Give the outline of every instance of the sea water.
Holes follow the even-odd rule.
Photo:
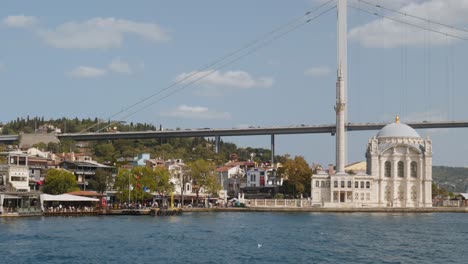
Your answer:
[[[159,217],[141,216],[38,217],[30,218],[0,218],[0,263],[219,263],[468,263],[468,214],[433,213],[421,214],[377,213],[304,213],[215,212],[211,213],[186,213],[180,216]]]

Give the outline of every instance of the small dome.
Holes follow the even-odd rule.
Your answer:
[[[377,135],[377,137],[403,137],[420,138],[419,134],[412,128],[411,127],[407,125],[402,123],[396,122],[397,123],[392,123],[387,125],[380,130]]]

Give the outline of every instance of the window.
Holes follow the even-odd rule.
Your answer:
[[[361,181],[360,183],[360,187],[363,188],[364,188],[364,181]]]
[[[413,161],[412,160],[410,167],[411,165],[410,169],[411,167],[411,177],[412,177],[416,178],[417,176],[417,162]]]
[[[350,181],[348,181],[347,187],[350,188],[352,187],[352,182]]]
[[[12,176],[11,179],[11,181],[26,181],[27,180],[26,177]]]
[[[385,177],[391,177],[391,163],[390,161],[386,161],[385,164]]]
[[[398,171],[398,177],[404,177],[404,165],[403,161],[399,161],[397,165]]]
[[[326,187],[329,188],[330,186],[330,181],[326,181]]]
[[[334,181],[334,187],[337,188],[338,186],[338,181]]]
[[[251,181],[256,181],[256,175],[255,174],[251,174]]]
[[[359,182],[357,181],[355,181],[355,188],[359,188]]]
[[[368,181],[366,181],[366,188],[369,189],[370,187],[370,182]]]
[[[320,181],[317,180],[316,183],[316,187],[319,187],[320,185]]]
[[[325,181],[321,181],[321,187],[324,188],[325,186]]]
[[[338,202],[338,192],[333,192],[333,200],[334,202]],[[336,181],[335,181],[336,183],[338,182]]]
[[[345,186],[345,181],[341,181],[341,188],[344,188]]]

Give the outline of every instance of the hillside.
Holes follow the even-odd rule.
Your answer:
[[[97,161],[111,164],[118,163],[125,163],[140,153],[150,153],[152,158],[160,157],[164,159],[171,159],[180,158],[186,161],[201,159],[209,160],[213,160],[217,165],[221,165],[231,159],[231,154],[236,154],[239,160],[247,160],[251,158],[251,154],[254,153],[254,161],[261,163],[268,163],[271,157],[271,150],[260,148],[240,148],[232,143],[221,141],[220,146],[220,153],[215,153],[214,139],[209,138],[173,138],[169,139],[125,140],[82,142],[77,143],[69,140],[64,140],[59,143],[51,143],[47,144],[41,143],[34,145],[40,149],[51,151],[56,153],[69,152],[73,151],[93,156]],[[58,128],[62,132],[74,133],[86,130],[91,132],[103,129],[110,131],[138,131],[157,130],[155,125],[144,123],[129,123],[109,121],[104,121],[97,118],[92,119],[64,118],[46,120],[42,117],[17,118],[17,119],[2,125],[2,134],[34,133],[36,131],[51,132],[51,127]],[[284,156],[276,156],[276,160],[283,160]],[[7,147],[0,144],[0,151]]]
[[[451,192],[468,192],[468,168],[456,167],[437,166],[433,166],[433,181],[441,187],[446,189]]]

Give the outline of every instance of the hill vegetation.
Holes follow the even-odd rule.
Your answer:
[[[260,148],[240,148],[232,143],[221,141],[219,153],[215,153],[215,147],[214,140],[209,138],[174,138],[172,139],[130,140],[96,141],[78,144],[69,140],[63,140],[60,144],[52,143],[47,144],[41,143],[35,146],[41,149],[58,153],[75,151],[93,156],[97,161],[110,164],[117,163],[127,163],[129,159],[134,157],[141,153],[150,153],[152,158],[174,159],[179,158],[185,161],[194,161],[200,159],[211,160],[220,165],[230,160],[230,155],[234,153],[238,156],[239,160],[250,160],[252,152],[256,162],[261,163],[266,163],[270,162],[271,156],[271,150]],[[104,121],[102,119],[94,118],[80,119],[76,118],[72,119],[64,118],[46,120],[42,117],[26,118],[19,118],[3,125],[2,134],[34,133],[37,128],[46,125],[50,125],[59,129],[63,132],[72,133],[76,133],[86,130],[90,132],[100,131],[102,129],[106,130],[126,132],[127,131],[138,131],[157,130],[156,126],[151,124],[143,123]],[[285,160],[284,156],[277,156],[277,160]],[[111,127],[107,128],[111,123]]]
[[[468,168],[458,167],[434,166],[433,167],[433,182],[437,184],[440,187],[445,189],[450,192],[468,192]]]

